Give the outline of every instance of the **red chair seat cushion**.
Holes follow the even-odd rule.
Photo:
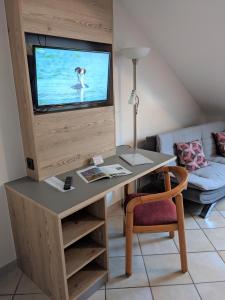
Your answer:
[[[140,205],[136,206],[134,210],[134,225],[137,226],[143,226],[160,225],[167,224],[176,223],[177,221],[176,207],[172,200],[168,199],[167,199],[159,201],[147,203]],[[138,193],[140,194],[129,194],[126,199],[124,205],[125,211],[127,205],[130,201],[136,197],[144,195],[148,195],[146,194],[142,194]]]

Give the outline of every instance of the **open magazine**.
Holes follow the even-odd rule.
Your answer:
[[[120,176],[128,175],[132,173],[132,172],[128,170],[119,164],[113,164],[115,165],[101,166],[102,167],[95,166],[91,166],[87,168],[77,171],[77,173],[84,181],[88,183],[93,182],[100,179],[106,178],[110,178]]]

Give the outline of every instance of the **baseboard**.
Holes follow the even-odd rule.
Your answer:
[[[0,268],[0,278],[3,274],[4,275],[14,269],[17,265],[17,260],[13,260],[13,261],[4,266]]]

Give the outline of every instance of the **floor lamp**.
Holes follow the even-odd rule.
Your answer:
[[[127,58],[132,60],[133,66],[133,88],[130,95],[128,103],[132,105],[133,105],[133,121],[134,125],[133,140],[133,147],[135,151],[137,148],[137,118],[139,102],[139,97],[137,94],[136,86],[137,78],[136,74],[137,65],[138,61],[148,55],[150,51],[150,48],[144,47],[136,47],[132,48],[125,48],[120,50],[120,54]]]

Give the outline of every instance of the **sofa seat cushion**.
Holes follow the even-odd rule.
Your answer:
[[[208,204],[213,203],[225,197],[225,186],[221,187],[221,188],[209,191],[204,191],[194,188],[188,188],[188,189],[183,191],[183,193],[182,193],[185,200],[188,200],[196,202],[202,204]]]
[[[217,163],[210,161],[208,166],[194,171],[190,173],[188,179],[189,187],[191,187],[206,191],[213,190],[220,188],[224,186],[225,186],[225,164]]]
[[[136,206],[134,210],[134,225],[137,226],[143,226],[160,225],[167,224],[176,223],[177,221],[176,207],[172,200],[168,199],[163,200],[155,202],[151,202]],[[126,209],[127,204],[133,199],[138,196],[145,195],[143,194],[131,194],[127,196],[124,205]]]

